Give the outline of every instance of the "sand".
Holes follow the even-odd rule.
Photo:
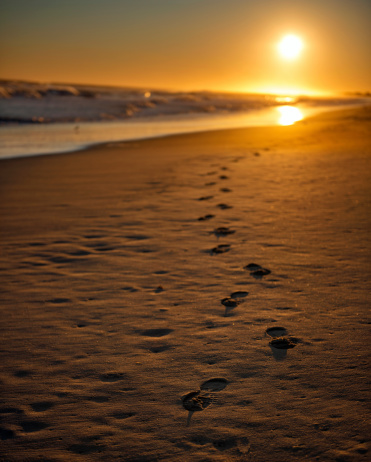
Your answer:
[[[371,108],[324,114],[289,127],[239,129],[98,146],[78,153],[8,160],[0,163],[1,205],[1,348],[0,461],[205,461],[367,461],[370,456],[369,318],[368,299],[370,288],[370,200]]]

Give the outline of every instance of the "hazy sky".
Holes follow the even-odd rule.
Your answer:
[[[260,91],[290,89],[333,92],[358,90],[362,91],[371,90],[371,0],[0,0],[0,78],[10,78],[54,82],[84,83],[194,90],[201,89],[239,91]],[[300,36],[306,46],[298,60],[287,62],[279,56],[276,45],[287,32]]]

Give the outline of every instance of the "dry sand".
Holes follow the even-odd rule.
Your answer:
[[[370,107],[314,117],[291,127],[241,129],[100,146],[79,153],[2,161],[0,165],[1,201],[1,406],[0,461],[206,461],[370,461],[369,384],[370,318],[367,309],[370,280],[369,266],[371,117]],[[291,349],[280,349],[269,344],[282,335]],[[255,274],[256,267],[244,269],[251,262],[271,271]],[[213,232],[221,226],[235,233]],[[286,346],[281,338],[275,346]]]

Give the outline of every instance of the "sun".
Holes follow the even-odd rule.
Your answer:
[[[278,49],[282,57],[288,60],[292,60],[298,57],[302,50],[303,46],[303,42],[298,36],[290,34],[283,37],[278,45]]]

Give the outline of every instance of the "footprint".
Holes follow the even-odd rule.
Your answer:
[[[111,399],[107,396],[101,395],[97,395],[93,396],[90,396],[86,398],[88,400],[97,403],[105,403],[109,401]]]
[[[233,448],[237,446],[237,441],[235,438],[231,437],[228,438],[220,439],[213,442],[214,447],[218,450],[221,451],[227,450]]]
[[[288,332],[287,331],[284,327],[280,327],[276,326],[275,327],[271,327],[266,329],[266,334],[271,337],[274,338],[281,337],[287,335]]]
[[[54,257],[50,257],[49,260],[50,261],[53,263],[61,264],[66,263],[72,263],[76,261],[76,260],[72,258],[68,258],[63,256],[56,256]]]
[[[145,331],[142,332],[143,337],[144,336],[155,337],[161,337],[167,335],[173,331],[172,329],[162,328],[158,328],[160,329],[149,329]]]
[[[100,380],[103,382],[116,382],[120,380],[123,380],[125,377],[124,373],[118,372],[109,372],[104,374],[103,373],[100,377]]]
[[[225,175],[221,175],[220,174],[219,179],[224,180],[230,179],[229,178],[229,177]]]
[[[241,302],[243,301],[232,298],[225,298],[221,300],[221,304],[225,306],[225,310],[224,317],[227,317],[229,314],[229,312],[240,304],[243,303]]]
[[[100,242],[94,242],[86,244],[86,246],[100,252],[115,250],[117,248],[113,246],[112,246],[110,242],[106,241],[102,241]]]
[[[229,251],[231,247],[231,245],[229,244],[221,244],[210,250],[211,254],[221,254]]]
[[[141,234],[131,234],[133,235],[129,235],[123,236],[127,239],[134,240],[145,240],[150,239],[150,236],[145,235]]]
[[[223,378],[212,378],[202,383],[200,387],[201,390],[206,391],[204,390],[216,392],[223,390],[228,384],[229,383],[227,379]]]
[[[112,246],[99,246],[101,247],[96,246],[95,250],[101,252],[111,251],[116,249],[116,247]]]
[[[171,347],[170,345],[158,345],[156,346],[150,347],[149,350],[153,353],[160,353],[168,350],[172,348]]]
[[[202,221],[211,219],[215,217],[216,216],[212,214],[208,214],[204,216],[198,218],[198,221]]]
[[[197,199],[197,200],[202,201],[209,200],[213,198],[215,196],[210,195],[212,196],[203,196]]]
[[[40,401],[42,402],[37,402],[33,403],[30,405],[35,412],[43,412],[53,407],[54,405],[54,403],[49,401]]]
[[[233,299],[237,299],[246,297],[249,293],[250,292],[244,291],[236,291],[232,293],[231,292],[230,297]]]
[[[212,186],[216,184],[216,182],[209,182],[204,184],[206,185],[204,186]]]
[[[14,374],[15,377],[23,378],[32,375],[32,372],[29,370],[21,369],[17,371]]]
[[[268,343],[273,347],[279,349],[285,349],[285,350],[293,348],[298,344],[297,339],[293,337],[278,337],[273,339]]]
[[[47,301],[47,302],[55,304],[59,304],[71,302],[71,300],[66,298],[56,298],[48,300]]]
[[[271,348],[273,355],[276,360],[282,360],[286,358],[287,354],[287,350],[295,347],[300,341],[296,337],[288,336],[288,331],[283,327],[276,326],[266,329],[266,333],[271,339],[269,345]]]
[[[134,412],[117,412],[113,414],[112,413],[112,418],[113,417],[117,419],[122,420],[132,417],[136,415]]]
[[[131,286],[125,286],[127,287],[122,287],[121,290],[123,290],[131,292],[137,292],[139,289],[136,288]],[[161,273],[156,273],[156,272],[153,274],[163,274]]]
[[[65,252],[69,255],[74,256],[86,256],[91,254],[91,252],[85,250],[79,249],[75,250],[69,252]]]
[[[250,271],[250,274],[257,279],[261,279],[264,276],[271,274],[271,271],[268,269],[264,268],[259,265],[254,263],[250,263],[244,267],[244,269]]]
[[[16,434],[11,429],[3,428],[5,427],[0,427],[0,440],[4,440],[11,439],[15,438]]]
[[[49,427],[49,424],[39,421],[28,420],[20,423],[21,426],[24,431],[24,432],[29,433],[37,432]]]
[[[232,190],[228,188],[220,188],[220,191],[226,193],[233,191]]]
[[[216,236],[224,236],[235,233],[235,230],[231,230],[230,228],[224,227],[218,227],[220,228],[216,228],[213,232]]]
[[[205,409],[212,403],[213,397],[202,394],[201,390],[195,392],[191,392],[185,395],[182,400],[183,406],[187,411],[194,412],[201,411]]]
[[[223,210],[229,209],[234,207],[227,204],[221,203],[216,206],[218,207]]]
[[[224,389],[229,383],[227,379],[223,378],[213,378],[201,383],[200,390],[187,393],[182,399],[182,403],[184,408],[188,411],[187,426],[189,426],[193,413],[205,410],[209,406],[216,401],[215,393],[220,391]]]

